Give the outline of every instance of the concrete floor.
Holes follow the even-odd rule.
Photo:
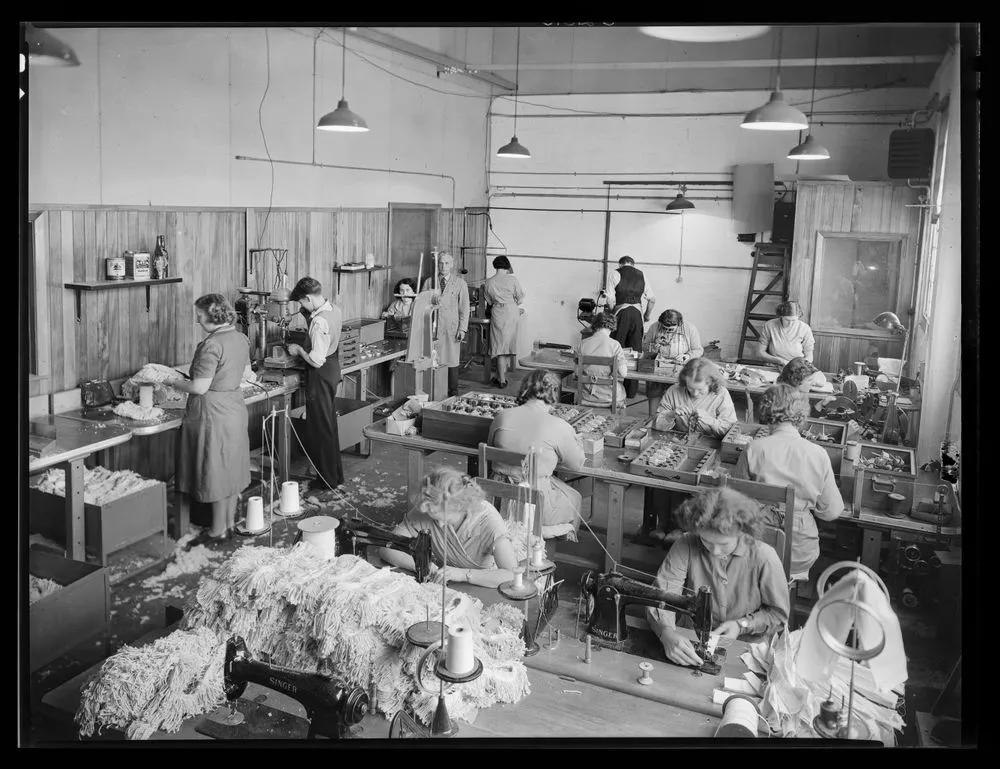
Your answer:
[[[86,642],[30,676],[31,715],[30,739],[35,743],[77,739],[72,725],[51,720],[36,707],[45,693],[147,633],[163,626],[167,604],[179,607],[194,593],[201,578],[238,547],[257,545],[290,546],[296,534],[299,520],[276,519],[269,534],[250,539],[235,537],[232,541],[211,548],[217,556],[199,572],[163,578],[163,565],[112,587],[112,608],[108,636]],[[331,492],[316,494],[321,508],[309,514],[342,514],[351,510],[383,525],[395,524],[405,513],[406,453],[398,447],[376,444],[369,459],[347,454],[343,457],[346,482],[338,497]],[[920,611],[897,607],[908,657],[909,680],[907,684],[906,729],[900,741],[904,745],[916,745],[915,710],[929,710],[961,651],[938,644],[932,618]],[[607,490],[599,488],[592,501],[584,501],[583,518],[596,528],[603,529],[606,520]],[[642,521],[642,490],[634,487],[626,495],[626,533],[635,533]],[[473,367],[462,373],[461,390],[498,391],[482,384],[481,368]],[[600,549],[582,526],[578,547],[586,556],[600,557]],[[465,469],[465,458],[434,454],[428,462]],[[645,400],[628,408],[628,413],[643,417],[648,413]],[[512,372],[506,393],[514,392],[525,371]],[[566,575],[565,596],[574,596],[576,575]],[[305,460],[300,460],[293,471],[309,475]],[[259,493],[259,487],[251,487],[247,494]]]

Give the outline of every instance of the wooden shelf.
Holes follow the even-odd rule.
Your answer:
[[[371,274],[376,271],[391,269],[389,265],[377,265],[369,268],[368,267],[357,269],[345,269],[338,267],[333,267],[333,272],[337,274],[337,293],[340,293],[341,274],[355,274],[368,273],[368,287],[371,288]]]
[[[168,278],[139,280],[127,278],[120,280],[104,280],[69,282],[64,284],[65,288],[75,292],[76,302],[76,322],[81,323],[81,291],[97,291],[141,287],[145,287],[146,293],[146,311],[149,312],[150,306],[150,287],[156,285],[174,284],[183,282],[181,277],[169,277]]]

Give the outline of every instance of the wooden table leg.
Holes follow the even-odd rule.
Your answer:
[[[621,484],[609,484],[609,502],[606,545],[609,554],[606,558],[605,571],[611,571],[615,569],[615,564],[621,561],[624,527],[624,499],[626,487]]]
[[[421,486],[424,476],[424,451],[420,449],[411,449],[407,451],[408,463],[408,505],[412,507],[418,503],[421,490]]]
[[[84,477],[84,459],[76,459],[62,465],[65,475],[66,554],[69,559],[85,562]]]
[[[190,499],[188,495],[179,492],[175,490],[175,499],[173,508],[171,510],[168,522],[168,528],[170,536],[176,541],[180,539],[188,532],[190,525]]]
[[[291,440],[290,425],[288,414],[291,404],[291,395],[287,393],[282,396],[281,411],[277,412],[275,429],[276,441],[276,448],[279,466],[279,479],[282,483],[291,479],[290,462],[290,444]]]
[[[364,402],[367,398],[369,372],[370,368],[363,368],[359,373],[357,391],[357,400]],[[354,447],[362,457],[369,457],[371,453],[371,448],[370,441],[362,436],[362,440]]]
[[[862,564],[877,572],[879,567],[880,554],[882,541],[882,532],[876,529],[865,529],[863,537],[862,554]]]

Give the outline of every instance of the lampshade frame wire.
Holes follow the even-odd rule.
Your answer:
[[[343,30],[342,55],[342,88],[341,101],[345,101],[346,77],[346,26]]]
[[[515,73],[514,106],[514,126],[513,135],[516,136],[517,115],[518,107],[519,75],[519,52],[520,28],[518,26],[516,36],[516,50]]]
[[[820,26],[816,25],[816,36],[814,52],[814,68],[812,88],[809,116],[809,120],[810,126],[809,131],[809,135],[811,135],[811,124],[813,117],[818,68],[818,58],[820,31]]]

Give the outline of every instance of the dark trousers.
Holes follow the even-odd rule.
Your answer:
[[[629,348],[641,352],[643,336],[643,315],[636,307],[626,306],[617,313],[617,329],[611,337],[619,342],[623,348]],[[638,380],[628,379],[624,383],[624,388],[627,399],[635,398],[638,388]]]
[[[332,488],[340,486],[344,481],[340,450],[335,397],[340,378],[339,359],[335,350],[320,369],[306,368],[306,447],[318,475]]]
[[[452,367],[448,367],[448,381],[447,385],[448,391],[448,396],[450,397],[458,395],[459,385],[459,366],[454,366]]]

